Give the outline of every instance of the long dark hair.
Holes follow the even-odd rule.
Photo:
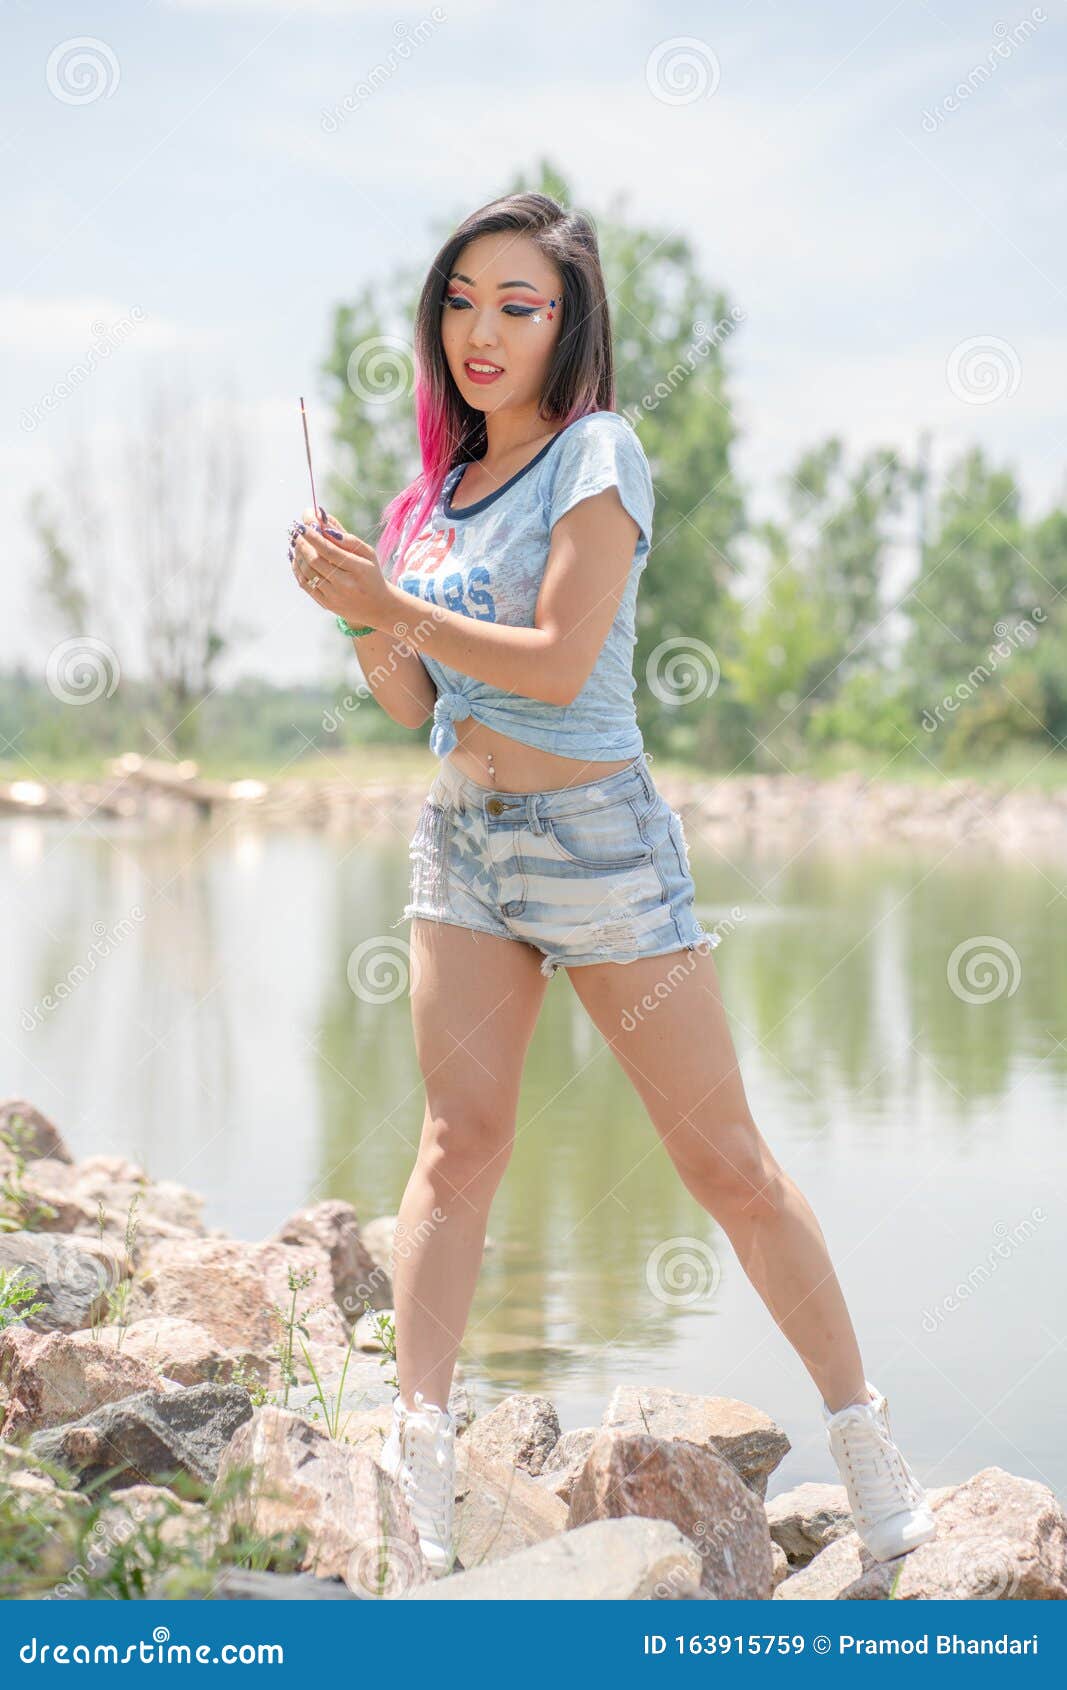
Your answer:
[[[589,412],[615,409],[614,363],[609,311],[595,228],[588,215],[565,209],[545,194],[524,191],[497,199],[469,215],[448,239],[433,260],[421,292],[414,325],[415,402],[422,470],[384,509],[377,549],[383,566],[409,526],[413,536],[433,509],[448,471],[458,463],[483,456],[487,445],[484,413],[471,407],[460,394],[448,367],[441,339],[441,315],[448,281],[461,250],[481,235],[511,231],[529,236],[561,272],[563,308],[562,328],[547,373],[539,409],[546,422],[559,421],[563,427]]]

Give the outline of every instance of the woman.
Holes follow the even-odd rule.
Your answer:
[[[934,1522],[918,1482],[891,1438],[885,1399],[866,1379],[852,1324],[816,1217],[755,1126],[738,1068],[711,952],[721,939],[700,929],[681,822],[654,787],[635,716],[632,662],[636,592],[650,545],[654,491],[637,434],[616,411],[609,310],[592,223],[535,192],[495,201],[466,219],[434,259],[420,298],[415,329],[416,411],[423,471],[386,509],[378,553],[321,511],[292,526],[290,556],[299,585],[357,639],[366,682],[390,717],[414,729],[433,716],[430,746],[442,760],[411,842],[412,1014],[427,1103],[418,1155],[401,1204],[397,1233],[418,1245],[396,1254],[395,1297],[399,1389],[382,1461],[401,1483],[434,1572],[451,1569],[454,1425],[446,1403],[483,1251],[487,1214],[510,1154],[523,1061],[550,977],[559,965],[633,1084],[686,1187],[727,1233],[748,1276],[811,1375],[860,1537],[878,1560],[906,1552],[933,1535]],[[626,1011],[653,991],[656,1015],[636,1019]]]

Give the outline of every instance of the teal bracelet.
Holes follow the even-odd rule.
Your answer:
[[[372,627],[368,626],[357,628],[352,627],[342,615],[338,614],[336,617],[336,621],[342,632],[353,637],[358,637],[375,631]]]

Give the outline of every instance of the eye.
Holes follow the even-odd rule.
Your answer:
[[[452,309],[462,308],[467,309],[471,306],[464,296],[446,296],[445,305]]]
[[[503,307],[504,312],[519,316],[526,317],[531,316],[536,308],[510,303]]]

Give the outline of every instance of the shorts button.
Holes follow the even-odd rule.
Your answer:
[[[505,806],[498,798],[493,797],[488,800],[486,807],[489,813],[494,816],[501,814]]]

